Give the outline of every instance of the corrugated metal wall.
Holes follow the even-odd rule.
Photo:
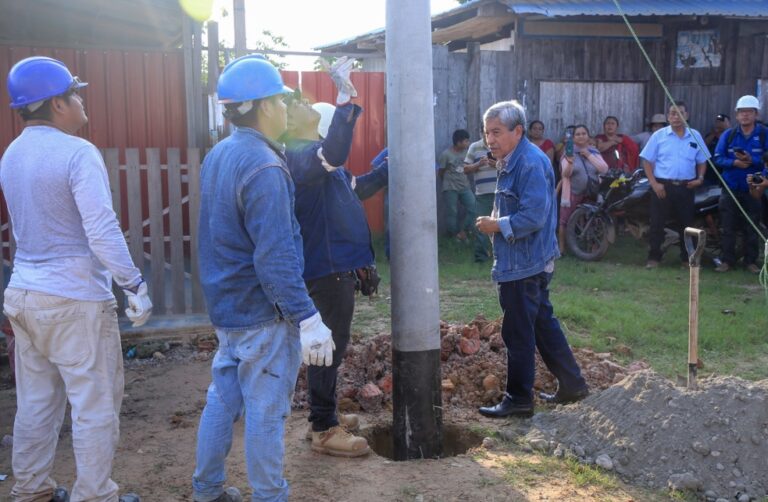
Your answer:
[[[186,149],[186,114],[184,98],[183,60],[181,51],[160,52],[143,51],[81,49],[51,49],[0,45],[0,74],[4,80],[12,65],[23,58],[35,55],[48,56],[61,60],[77,75],[90,85],[82,91],[89,120],[88,125],[80,134],[100,148],[116,147],[122,150],[129,147],[144,149],[154,146],[163,150],[172,147]],[[0,103],[0,155],[22,129],[22,122],[8,106],[8,94],[4,92]]]
[[[126,148],[138,148],[141,153],[141,162],[145,162],[145,148],[159,148],[164,162],[166,149],[179,147],[183,153],[187,146],[183,56],[181,51],[147,51],[38,48],[0,45],[0,74],[3,80],[14,63],[26,57],[36,55],[49,56],[63,61],[71,71],[90,84],[82,93],[90,123],[79,134],[101,148],[118,148],[121,153],[120,163],[125,163],[124,153]],[[385,91],[384,73],[352,73],[352,79],[359,92],[358,103],[365,110],[356,127],[348,167],[353,174],[363,174],[369,170],[370,161],[384,146],[386,132],[384,95]],[[336,91],[331,80],[325,72],[300,72],[287,71],[282,74],[290,87],[301,87],[312,102],[321,101],[335,103]],[[23,125],[17,114],[8,107],[9,101],[7,93],[3,92],[0,101],[0,156],[22,129]],[[383,211],[383,195],[380,193],[364,202],[371,231],[382,232],[384,228]],[[0,221],[7,221],[4,204],[0,204]]]

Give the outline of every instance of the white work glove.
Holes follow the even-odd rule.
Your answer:
[[[332,338],[332,334],[328,327],[324,324],[319,313],[317,313],[299,323],[303,362],[308,365],[327,366],[331,366],[333,362],[333,353],[335,346]]]
[[[358,95],[356,90],[350,79],[350,75],[354,63],[354,59],[350,59],[346,56],[342,56],[331,65],[324,59],[320,59],[322,67],[329,73],[338,91],[336,102],[338,106],[348,103],[350,99]]]
[[[128,306],[125,310],[126,315],[133,324],[133,327],[139,327],[145,324],[152,312],[152,303],[148,294],[148,290],[146,282],[142,280],[136,289],[135,287],[135,292],[128,289],[124,289],[125,294]]]

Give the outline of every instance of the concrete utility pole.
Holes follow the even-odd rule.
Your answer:
[[[393,431],[395,460],[439,457],[442,452],[442,411],[440,370],[439,291],[437,260],[437,235],[434,154],[433,92],[430,5],[429,0],[386,0],[387,129],[390,167],[389,183],[391,246],[393,377]]]

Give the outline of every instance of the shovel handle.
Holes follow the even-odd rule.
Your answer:
[[[694,267],[699,267],[701,262],[701,257],[702,257],[706,242],[706,232],[701,229],[691,227],[687,227],[684,232],[684,237],[685,245],[689,260],[689,266]],[[696,239],[696,243],[694,247],[694,239]]]

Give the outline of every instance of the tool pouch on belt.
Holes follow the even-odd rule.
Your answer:
[[[371,266],[355,269],[356,281],[356,290],[360,291],[363,296],[370,296],[377,293],[379,283],[381,282],[375,265],[369,265]]]

